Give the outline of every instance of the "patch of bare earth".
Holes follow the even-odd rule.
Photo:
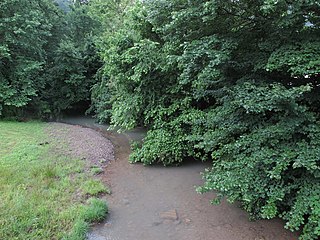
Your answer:
[[[70,125],[62,123],[49,123],[49,124],[46,130],[50,139],[43,143],[45,144],[51,141],[55,143],[54,151],[56,151],[60,154],[65,156],[69,156],[73,157],[80,158],[86,161],[88,167],[95,166],[101,168],[106,165],[109,161],[114,160],[114,148],[112,144],[108,139],[104,137],[98,132],[92,129],[76,125]]]

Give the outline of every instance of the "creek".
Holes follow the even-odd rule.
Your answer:
[[[195,188],[203,183],[201,173],[212,164],[208,163],[190,161],[183,164],[179,167],[145,166],[141,164],[130,164],[128,160],[130,152],[130,141],[143,139],[146,130],[139,128],[120,134],[115,131],[110,131],[108,125],[96,124],[93,118],[85,117],[70,117],[60,120],[65,123],[80,125],[98,130],[107,138],[111,140],[115,148],[115,160],[108,164],[102,177],[103,181],[110,186],[112,194],[106,197],[110,211],[106,220],[102,223],[94,226],[88,236],[88,240],[278,240],[293,240],[298,238],[297,234],[284,229],[284,222],[278,219],[268,220],[250,221],[247,213],[239,208],[236,204],[230,204],[224,201],[218,206],[210,205],[210,200],[214,198],[214,192],[201,195],[196,192]]]

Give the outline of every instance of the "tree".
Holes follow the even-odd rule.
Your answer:
[[[58,116],[63,110],[67,110],[72,108],[80,102],[90,101],[90,90],[96,81],[95,76],[96,72],[101,66],[101,62],[97,52],[96,44],[94,42],[95,36],[99,23],[93,19],[88,14],[88,7],[84,4],[75,4],[71,9],[64,17],[57,30],[56,36],[60,39],[54,42],[49,52],[50,58],[47,62],[43,77],[46,79],[45,85],[41,88],[39,96],[35,101],[35,105],[39,107],[38,111],[42,115],[48,117]]]
[[[43,0],[39,1],[13,0],[5,0],[0,2],[0,54],[0,110],[17,112],[19,108],[27,105],[33,97],[37,95],[37,87],[39,83],[37,80],[42,70],[46,60],[46,54],[44,47],[48,40],[54,19],[59,17],[58,11],[54,6],[51,1]]]
[[[89,101],[91,88],[95,82],[95,73],[101,66],[94,41],[95,28],[100,24],[88,15],[88,9],[86,4],[74,4],[69,12],[64,13],[51,0],[29,1],[2,1],[0,13],[1,20],[0,27],[0,78],[0,116],[14,116],[33,115],[43,118],[50,118],[58,116],[63,110],[70,109],[80,102]]]

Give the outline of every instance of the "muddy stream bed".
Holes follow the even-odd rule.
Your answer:
[[[298,238],[297,234],[284,229],[284,222],[278,219],[249,222],[247,213],[234,204],[224,202],[217,206],[211,205],[210,201],[215,195],[211,193],[201,195],[195,192],[195,187],[202,184],[201,173],[205,168],[210,167],[210,163],[194,162],[188,162],[179,167],[146,166],[139,164],[129,164],[130,140],[141,140],[145,134],[144,129],[137,129],[121,134],[108,130],[108,126],[96,124],[92,118],[77,117],[63,119],[62,122],[92,128],[100,132],[113,143],[115,150],[115,159],[108,164],[102,177],[103,181],[110,186],[112,193],[106,197],[110,212],[107,219],[102,223],[94,226],[88,236],[88,240],[293,240]]]

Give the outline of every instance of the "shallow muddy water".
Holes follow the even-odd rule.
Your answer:
[[[293,240],[298,238],[297,234],[283,229],[284,222],[277,219],[249,222],[247,213],[236,206],[224,202],[217,206],[211,205],[210,201],[214,196],[214,192],[202,195],[196,193],[195,187],[202,184],[201,173],[205,168],[210,167],[210,163],[194,162],[188,162],[179,167],[144,166],[140,164],[129,164],[128,159],[130,152],[129,140],[141,140],[145,134],[145,130],[138,129],[120,134],[113,131],[108,131],[109,126],[96,124],[92,118],[75,117],[77,118],[64,118],[62,122],[93,128],[102,132],[104,136],[111,140],[115,147],[115,161],[109,163],[102,178],[111,188],[112,194],[106,197],[110,211],[108,217],[104,222],[93,227],[88,237],[89,240],[279,240]]]

